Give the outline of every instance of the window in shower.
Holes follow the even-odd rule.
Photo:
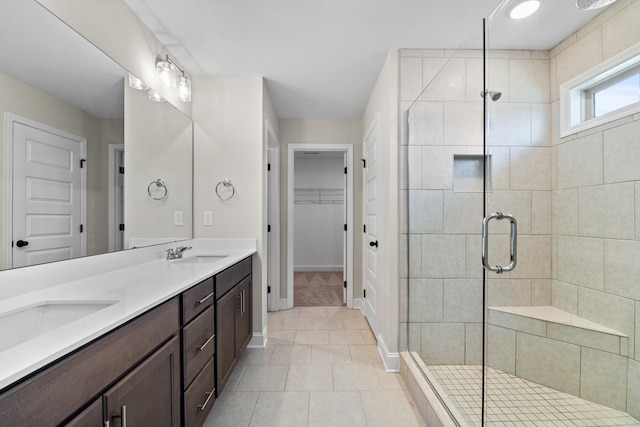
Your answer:
[[[631,115],[640,111],[640,43],[615,56],[582,74],[560,85],[561,127],[561,137],[563,137]]]
[[[588,111],[587,117],[592,118],[599,117],[612,112],[640,102],[640,66],[637,66],[632,69],[611,78],[591,88],[587,91],[586,104]]]

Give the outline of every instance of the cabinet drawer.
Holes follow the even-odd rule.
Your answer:
[[[186,388],[202,368],[205,363],[214,355],[215,349],[215,324],[214,307],[210,307],[183,329],[183,352],[184,374],[184,384]]]
[[[252,258],[249,257],[219,273],[215,276],[216,298],[220,298],[227,292],[252,272]]]
[[[182,324],[185,325],[190,321],[198,314],[207,308],[213,305],[214,295],[213,276],[196,285],[182,294]]]
[[[184,395],[184,405],[185,427],[202,426],[215,402],[214,375],[214,362],[211,358],[206,364],[204,368],[198,375],[191,385],[186,391]]]

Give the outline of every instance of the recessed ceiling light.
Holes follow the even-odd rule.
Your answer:
[[[513,19],[522,19],[527,17],[535,13],[538,9],[540,5],[540,0],[527,0],[518,3],[510,9],[509,16]]]

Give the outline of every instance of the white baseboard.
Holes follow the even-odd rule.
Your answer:
[[[265,327],[261,333],[259,332],[253,332],[252,337],[250,341],[247,346],[249,348],[264,348],[266,345],[268,337],[267,332],[267,326],[265,326]]]
[[[400,372],[400,354],[396,352],[390,352],[383,339],[380,335],[377,337],[378,343],[378,351],[383,361],[383,363],[387,372]]]
[[[279,306],[279,310],[285,310],[293,308],[294,307],[288,307],[288,302],[287,298],[281,298],[280,301]]]
[[[363,304],[364,302],[362,298],[354,298],[353,301],[353,309],[359,309],[364,316],[364,306]]]

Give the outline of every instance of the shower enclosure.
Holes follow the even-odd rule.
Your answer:
[[[517,31],[506,15],[511,3],[506,0],[472,31],[463,44],[456,50],[402,50],[400,54],[401,138],[404,167],[403,192],[407,224],[403,232],[408,248],[406,279],[408,294],[406,325],[409,352],[458,425],[640,425],[640,284],[640,220],[640,169],[635,163],[623,179],[608,171],[625,167],[614,160],[638,153],[639,114],[575,134],[560,138],[560,85],[607,58],[605,52],[616,52],[640,42],[640,32],[628,37],[629,25],[640,20],[640,2],[618,2],[599,15],[592,13],[579,30],[574,29],[545,48],[517,45]],[[539,20],[534,31],[549,33],[548,23]]]

